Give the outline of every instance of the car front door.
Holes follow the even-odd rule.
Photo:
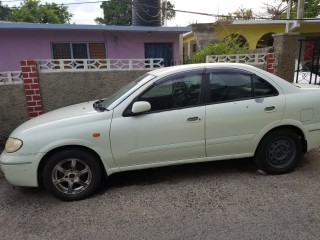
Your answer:
[[[240,157],[252,156],[255,148],[255,138],[259,132],[283,118],[285,107],[285,97],[274,86],[264,79],[254,74],[245,71],[237,70],[218,70],[207,72],[207,86],[208,92],[206,111],[206,131],[206,153],[208,157],[233,156],[237,155]]]
[[[115,108],[112,122],[110,135],[112,151],[115,162],[120,167],[124,167],[148,164],[162,164],[168,161],[174,161],[201,158],[205,158],[205,138],[204,133],[205,107],[203,103],[202,94],[203,70],[194,72],[188,72],[166,78],[158,81],[137,96],[133,96],[132,100],[128,99],[126,103],[126,109],[119,107]],[[135,116],[126,113],[135,101],[148,101],[151,105],[151,110],[145,113]]]

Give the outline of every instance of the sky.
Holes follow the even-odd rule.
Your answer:
[[[189,0],[170,0],[171,3],[175,5],[175,9],[180,10],[224,15],[236,11],[241,7],[246,8],[251,8],[255,14],[262,15],[265,13],[265,3],[269,3],[280,2],[276,0],[199,0],[193,1]],[[94,19],[97,17],[103,17],[103,13],[97,0],[64,0],[66,1],[58,0],[41,0],[42,3],[48,2],[63,3],[76,3],[93,1],[97,3],[90,3],[73,5],[68,5],[68,11],[74,15],[70,23],[81,24],[95,24]],[[182,13],[176,12],[176,18],[167,22],[167,26],[186,26],[193,23],[204,23],[213,22],[217,19],[213,17],[203,16],[194,14]],[[19,6],[19,0],[2,0],[2,3],[11,6]]]

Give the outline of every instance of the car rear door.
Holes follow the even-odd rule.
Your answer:
[[[207,157],[232,156],[244,157],[253,155],[255,150],[257,134],[283,118],[285,107],[285,98],[280,89],[278,89],[266,80],[253,73],[236,69],[219,69],[215,70],[207,70],[206,76],[207,92],[206,120],[205,124],[206,144],[206,151]]]

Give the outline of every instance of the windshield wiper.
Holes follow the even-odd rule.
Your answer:
[[[103,103],[104,99],[101,99],[97,101],[93,104],[94,109],[97,110],[101,111],[102,112],[106,110],[109,111],[104,107],[102,105],[102,101]]]

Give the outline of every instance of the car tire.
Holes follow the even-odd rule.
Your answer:
[[[94,194],[100,186],[102,181],[102,174],[101,165],[93,154],[87,151],[80,149],[66,149],[56,153],[48,158],[43,168],[42,175],[43,186],[44,186],[46,190],[59,199],[66,201],[75,201],[84,199]]]
[[[279,174],[286,173],[294,169],[298,161],[302,155],[302,145],[301,140],[295,132],[288,129],[278,129],[280,130],[275,130],[267,134],[261,141],[256,151],[255,156],[255,161],[259,168],[267,173],[274,174]]]

